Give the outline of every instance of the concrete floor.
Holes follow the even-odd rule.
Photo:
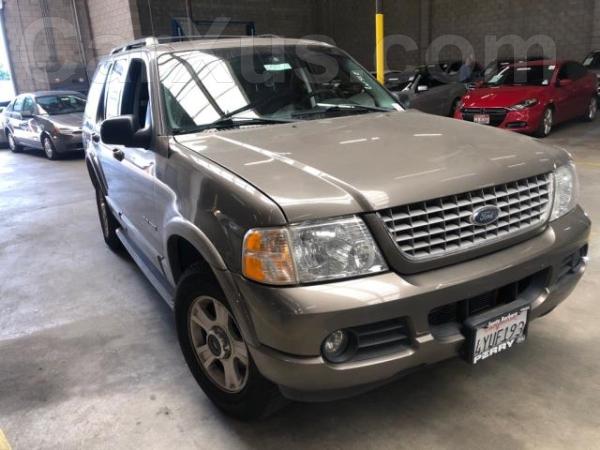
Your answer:
[[[196,385],[180,355],[170,311],[130,260],[110,253],[101,238],[91,186],[81,158],[51,162],[35,151],[15,155],[0,149],[0,425],[14,449],[60,449],[273,448],[375,448],[380,449],[421,448],[600,448],[600,304],[598,299],[600,262],[593,258],[589,271],[570,300],[548,317],[532,324],[528,343],[475,368],[453,359],[360,397],[329,404],[294,404],[267,421],[246,425],[220,415]],[[576,123],[560,127],[547,142],[568,148],[579,162],[582,185],[582,202],[595,221],[591,253],[600,253],[600,123]]]

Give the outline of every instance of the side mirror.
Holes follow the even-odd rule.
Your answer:
[[[417,92],[425,92],[429,90],[429,87],[426,85],[420,85],[418,86],[417,87]]]
[[[151,134],[150,129],[139,130],[136,126],[134,115],[123,115],[104,120],[101,125],[100,132],[101,139],[105,144],[114,145],[121,145],[127,147],[149,148],[151,140]]]
[[[559,79],[557,85],[560,87],[565,87],[573,84],[573,80],[569,79],[561,79],[560,81]]]

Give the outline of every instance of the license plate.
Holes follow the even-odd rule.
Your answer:
[[[474,122],[479,124],[483,124],[487,125],[490,124],[490,116],[486,114],[475,114],[474,117]]]
[[[527,336],[528,322],[530,307],[527,305],[516,308],[512,307],[509,311],[505,306],[504,311],[501,309],[496,312],[489,312],[469,319],[466,324],[468,337],[468,345],[467,360],[473,364],[475,364],[500,353],[511,349],[515,346],[525,341]],[[492,318],[489,314],[493,314]]]

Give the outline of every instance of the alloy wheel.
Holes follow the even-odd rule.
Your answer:
[[[598,110],[598,102],[596,98],[592,98],[589,105],[588,113],[588,117],[590,121],[594,120],[597,114]]]
[[[544,131],[544,135],[548,135],[551,133],[553,124],[553,114],[552,109],[547,109],[544,115],[543,121]]]
[[[48,158],[48,159],[52,159],[54,152],[53,147],[52,149],[52,144],[48,138],[47,138],[45,139],[44,140],[44,145],[43,143],[45,153]]]
[[[242,338],[236,323],[229,311],[220,301],[208,296],[202,296],[195,299],[192,303],[188,317],[188,327],[197,360],[210,380],[219,388],[229,393],[237,393],[243,390],[247,382],[249,374],[249,356],[247,347]]]

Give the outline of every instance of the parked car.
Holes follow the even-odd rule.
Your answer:
[[[581,117],[592,122],[596,118],[598,107],[597,95],[598,82],[595,76],[589,72],[579,63],[570,61],[560,62],[546,60],[531,62],[509,66],[487,82],[482,88],[471,91],[465,96],[455,114],[455,118],[502,128],[543,138],[549,135],[556,124]]]
[[[452,117],[461,99],[467,90],[464,84],[458,82],[455,77],[451,77],[440,71],[434,66],[421,66],[415,70],[415,73],[409,77],[409,83],[400,91],[396,91],[393,84],[386,85],[391,91],[396,93],[398,100],[403,107],[415,109],[428,113],[433,114]]]
[[[0,124],[4,123],[4,111],[6,107],[11,102],[9,101],[4,101],[0,102]],[[6,138],[6,134],[4,128],[4,126],[0,126],[0,145],[5,147],[8,143]]]
[[[86,163],[95,190],[103,238],[109,247],[118,251],[124,246],[160,294],[173,308],[180,345],[191,372],[210,399],[227,413],[246,418],[267,414],[283,398],[325,401],[363,392],[416,368],[459,355],[475,365],[526,340],[529,322],[551,312],[570,294],[586,268],[590,221],[578,204],[576,171],[568,153],[534,140],[450,119],[401,110],[393,96],[350,56],[331,45],[308,40],[254,38],[175,42],[150,38],[117,48],[100,66],[91,87],[84,119]],[[323,78],[323,68],[334,62],[338,70]]]
[[[76,151],[83,152],[82,135],[82,121],[86,100],[80,93],[68,91],[40,91],[40,92],[21,94],[8,105],[3,113],[4,120],[3,127],[11,151],[18,152],[25,147],[43,149],[48,159],[54,160],[67,153]]]
[[[588,70],[596,75],[600,82],[600,51],[594,51],[584,60],[583,64]],[[600,96],[600,86],[597,94]]]

